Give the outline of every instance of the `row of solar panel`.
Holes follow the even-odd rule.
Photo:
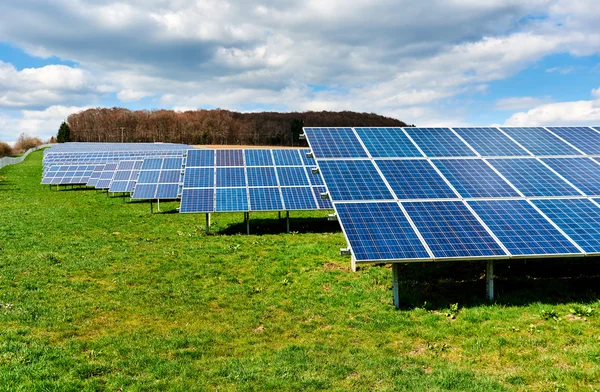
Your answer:
[[[293,166],[315,166],[316,164],[313,158],[307,158],[306,154],[311,151],[308,149],[299,149],[267,149],[209,150],[190,150],[187,155],[186,167],[222,167],[226,166],[231,167],[236,167]]]
[[[125,151],[105,153],[58,153],[50,154],[43,160],[44,172],[52,165],[72,165],[99,164],[113,162],[117,162],[121,160],[136,160],[148,157],[184,156],[187,150],[172,150],[170,151]]]
[[[149,199],[170,200],[178,199],[180,194],[180,185],[182,182],[182,176],[183,158],[150,158],[144,160],[132,195],[132,199]]]
[[[188,145],[184,144],[162,143],[110,143],[88,142],[71,142],[67,143],[59,143],[44,151],[44,155],[51,153],[62,152],[104,152],[125,151],[138,150],[136,151],[147,150],[186,150],[192,148]]]
[[[319,168],[333,201],[386,200],[464,198],[544,197],[567,196],[600,196],[600,160],[592,158],[505,158],[501,159],[463,159],[415,160],[319,160]]]
[[[321,199],[320,194],[325,192],[325,187],[278,187],[242,188],[238,187],[232,188],[197,188],[183,189],[180,213],[201,213],[243,211],[282,211],[326,209],[332,209],[331,201]]]
[[[499,258],[549,255],[600,254],[600,207],[597,199],[575,199],[508,200],[388,202],[366,203],[336,203],[336,209],[355,258],[357,262],[405,261],[422,261],[453,258]]]
[[[311,142],[311,147],[318,158],[350,158],[385,157],[396,158],[419,157],[499,157],[600,155],[600,127],[531,127],[509,128],[500,128],[327,128],[305,128],[305,133]]]

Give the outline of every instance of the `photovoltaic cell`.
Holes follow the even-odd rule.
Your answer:
[[[594,160],[587,158],[549,158],[541,160],[548,165],[579,189],[589,196],[600,196],[600,165]]]
[[[156,199],[170,200],[174,200],[178,198],[179,188],[179,184],[173,183],[167,184],[158,184],[156,195]]]
[[[566,182],[538,161],[535,159],[524,159],[490,159],[488,162],[493,166],[511,183],[522,193],[526,196],[532,197],[537,196],[577,196],[581,194]]]
[[[216,179],[217,183],[216,185],[218,188],[223,187],[241,187],[246,186],[245,172],[244,168],[217,168],[217,175]]]
[[[462,138],[482,156],[529,156],[530,154],[516,144],[496,128],[453,128]]]
[[[302,166],[303,164],[302,159],[297,149],[275,149],[271,152],[273,152],[274,161],[276,166]]]
[[[306,155],[311,152],[310,149],[301,149],[300,152],[301,157],[304,165],[306,166],[315,167],[317,166],[316,162],[314,158],[307,158]]]
[[[250,211],[279,211],[283,210],[282,200],[280,192],[278,188],[249,188],[250,200]]]
[[[332,201],[375,200],[387,200],[394,199],[372,162],[367,160],[355,160],[347,161],[338,160],[334,161],[321,161],[318,165],[329,190]]]
[[[397,260],[431,258],[397,203],[384,202],[382,203],[345,203],[337,205],[337,212],[355,257],[357,261],[382,260]]]
[[[213,187],[215,186],[214,169],[212,168],[191,168],[187,167],[185,171],[185,184],[187,188],[196,188]]]
[[[463,157],[476,156],[476,154],[448,128],[404,128],[407,133],[428,157],[444,157],[461,156]]]
[[[216,212],[243,211],[248,211],[248,197],[247,193],[246,188],[216,188]]]
[[[517,197],[520,195],[482,160],[476,159],[450,159],[448,160],[436,160],[434,163],[440,171],[458,192],[461,196],[466,198],[473,197]]]
[[[187,154],[186,167],[210,167],[215,166],[215,150],[189,150]]]
[[[182,158],[177,157],[175,158],[164,158],[163,164],[162,166],[162,170],[177,170],[181,171],[183,162]]]
[[[243,150],[216,150],[216,166],[244,166],[243,154]]]
[[[181,213],[207,213],[214,212],[214,188],[208,189],[183,189],[180,210]]]
[[[144,159],[141,170],[160,170],[162,166],[163,162],[163,158],[150,158],[148,159]]]
[[[181,172],[180,170],[162,170],[160,174],[159,183],[165,184],[168,183],[176,183],[178,184],[180,182]]]
[[[387,157],[391,158],[398,157],[421,157],[423,156],[412,142],[405,135],[401,128],[356,128],[355,130],[372,157]]]
[[[137,183],[142,184],[151,184],[149,183],[157,184],[159,179],[160,174],[160,170],[142,170],[138,178]]]
[[[431,165],[427,160],[375,160],[377,165],[399,199],[418,199],[441,198],[456,198],[458,197]]]
[[[403,202],[402,204],[436,258],[475,257],[504,256],[506,254],[493,238],[461,201],[437,201],[435,202]]]
[[[358,139],[351,128],[305,128],[305,134],[310,143],[316,158],[367,158],[368,156]]]
[[[467,202],[508,250],[513,255],[567,254],[572,253],[581,253],[574,245],[525,200],[487,200],[483,201],[473,201]]]
[[[246,169],[248,178],[248,186],[253,187],[261,187],[276,186],[278,185],[274,167],[249,167]]]
[[[294,210],[308,210],[317,209],[316,203],[314,197],[311,187],[285,187],[281,189],[280,187],[284,203],[284,208],[289,211]]]
[[[503,126],[502,130],[535,155],[539,156],[548,155],[581,155],[578,151],[574,149],[543,128],[539,127],[526,127],[504,128]]]
[[[600,133],[597,132],[587,127],[548,127],[549,130],[587,154],[600,154]]]
[[[546,199],[544,200],[532,200],[533,204],[541,210],[559,227],[587,253],[600,253],[600,208],[588,199]]]
[[[317,204],[320,209],[333,209],[333,204],[332,204],[330,199],[322,199],[320,195],[324,193],[326,193],[326,188],[323,186],[317,186],[312,188],[316,201],[317,199]]]
[[[277,167],[277,173],[279,180],[279,184],[282,186],[305,186],[309,185],[309,181],[306,174],[304,167]]]
[[[132,197],[132,199],[155,199],[156,190],[157,188],[157,184],[136,184]]]
[[[310,181],[310,184],[314,186],[320,186],[324,185],[323,179],[320,173],[314,174],[313,174],[311,169],[312,168],[308,167],[306,169],[308,177]]]
[[[271,150],[263,149],[249,149],[245,151],[245,158],[246,166],[273,166],[273,160]]]

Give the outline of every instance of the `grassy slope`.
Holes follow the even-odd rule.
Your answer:
[[[600,279],[584,266],[568,264],[572,279],[554,279],[551,272],[534,280],[526,278],[533,272],[515,264],[513,269],[524,278],[497,282],[501,302],[491,306],[483,303],[482,265],[418,266],[406,268],[405,310],[395,311],[391,305],[391,269],[371,266],[355,274],[348,271],[349,261],[336,253],[346,243],[336,226],[327,222],[325,212],[292,213],[292,227],[300,233],[284,234],[274,214],[252,214],[254,236],[240,235],[242,214],[216,214],[209,237],[204,234],[204,216],[167,213],[150,215],[147,203],[126,203],[91,190],[57,192],[39,184],[42,152],[32,153],[24,163],[0,169],[0,390],[211,390],[350,390],[594,390],[600,383],[600,303],[596,298]],[[595,311],[584,320],[572,315],[590,306]],[[454,320],[446,315],[453,301],[461,306]],[[162,210],[173,210],[178,204],[168,203]],[[459,280],[445,280],[449,273],[457,275]]]

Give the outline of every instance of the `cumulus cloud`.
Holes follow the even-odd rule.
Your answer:
[[[59,125],[72,113],[78,112],[89,108],[87,107],[65,106],[51,106],[43,110],[21,110],[18,117],[4,115],[0,114],[0,141],[14,142],[20,133],[25,133],[31,136],[36,136],[43,140],[47,140],[52,136],[57,134]]]
[[[528,109],[548,103],[551,101],[551,97],[536,98],[538,97],[508,97],[497,100],[494,106],[496,110],[508,111]]]

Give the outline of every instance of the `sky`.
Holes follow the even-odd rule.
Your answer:
[[[382,114],[419,126],[536,125],[600,125],[600,8],[595,0],[441,0],[429,1],[375,0],[269,0],[261,2],[230,0],[52,0],[0,1],[0,140],[12,142],[22,133],[46,139],[56,134],[60,124],[69,114],[93,107],[124,107],[132,109],[170,109],[179,110],[220,108],[248,112],[263,111],[349,110]]]

